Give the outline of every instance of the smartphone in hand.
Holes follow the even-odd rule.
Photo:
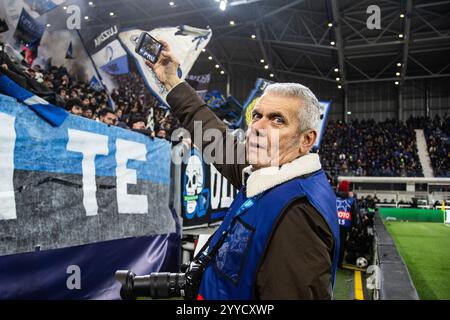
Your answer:
[[[134,51],[152,63],[156,63],[159,57],[163,47],[163,45],[149,34],[146,32],[142,32],[139,38],[136,47]]]

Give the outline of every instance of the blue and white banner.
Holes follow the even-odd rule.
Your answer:
[[[45,30],[45,26],[39,23],[23,8],[14,35],[15,40],[20,44],[25,45],[35,43],[39,44],[43,34]]]
[[[69,115],[61,126],[55,127],[44,121],[27,107],[6,96],[0,96],[0,172],[0,255],[33,251],[38,244],[45,249],[51,249],[135,236],[166,234],[175,232],[175,222],[169,209],[170,175],[170,144],[166,141],[158,139],[153,140],[144,135],[80,117]]]
[[[317,139],[314,145],[315,148],[319,148],[323,135],[325,130],[327,117],[330,109],[331,103],[330,101],[319,101],[320,107],[320,121],[318,129],[318,134]]]
[[[171,27],[153,29],[148,32],[152,37],[166,41],[174,54],[180,63],[181,72],[179,75],[181,79],[185,79],[202,50],[207,45],[210,40],[212,35],[212,31],[185,26]],[[137,66],[147,86],[153,93],[157,97],[159,101],[167,106],[166,97],[168,92],[156,77],[153,71],[145,64],[145,59],[135,52],[135,48],[140,35],[144,31],[139,29],[134,29],[119,33],[119,38],[123,45],[130,55],[134,57]]]
[[[24,0],[25,3],[29,6],[30,10],[34,11],[40,15],[44,14],[49,11],[55,8],[64,1],[62,0]]]
[[[113,278],[113,270],[131,268],[143,273],[160,271],[169,266],[165,261],[176,260],[179,235],[174,238],[169,235],[177,233],[176,221],[169,207],[170,191],[170,145],[166,140],[151,139],[146,136],[84,118],[71,115],[58,127],[54,127],[42,119],[27,106],[21,104],[11,97],[0,95],[0,299],[35,298],[46,299],[81,298],[118,298],[118,285]],[[177,269],[172,262],[170,269]],[[34,252],[38,247],[41,252]]]
[[[118,40],[112,40],[108,45],[104,46],[101,50],[96,53],[92,55],[92,58],[97,67],[98,67],[104,72],[110,75],[114,75],[125,74],[129,72],[128,65],[128,59],[126,51],[123,48]]]
[[[208,88],[211,78],[211,73],[207,73],[209,74],[195,75],[188,75],[185,79],[194,89],[201,98],[204,99],[207,92]]]
[[[100,92],[103,88],[103,87],[101,83],[96,76],[93,76],[90,81],[89,84],[89,86],[98,92]]]
[[[27,105],[37,114],[43,119],[49,123],[53,126],[58,127],[64,122],[68,115],[68,112],[59,107],[53,105],[49,103],[45,100],[25,89],[14,82],[7,76],[0,73],[0,93],[16,98],[19,101]]]
[[[107,241],[65,248],[27,253],[4,256],[0,256],[0,300],[10,299],[15,300],[92,299],[120,299],[120,284],[114,276],[116,270],[131,270],[138,275],[148,274],[154,272],[179,272],[179,259],[180,235],[175,233],[169,235],[146,236]]]

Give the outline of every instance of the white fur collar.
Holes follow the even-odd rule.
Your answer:
[[[304,175],[309,174],[321,169],[321,163],[318,154],[310,153],[285,164],[280,167],[274,166],[263,168],[253,171],[251,166],[246,167],[243,171],[243,182],[244,180],[245,174],[250,174],[246,183],[246,193],[247,197],[252,197],[294,178]]]

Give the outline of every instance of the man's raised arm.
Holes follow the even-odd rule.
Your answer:
[[[229,131],[227,126],[208,108],[206,104],[187,83],[178,78],[178,69],[179,63],[171,52],[169,46],[163,41],[159,41],[164,45],[159,60],[154,64],[146,61],[147,65],[151,67],[160,81],[169,91],[167,101],[171,108],[171,110],[180,121],[182,125],[191,135],[192,142],[202,149],[203,153],[207,155],[212,154],[214,162],[212,162],[219,172],[232,184],[238,189],[242,184],[242,169],[248,165],[245,159],[245,145],[233,134]],[[199,126],[201,122],[202,132],[194,132],[195,126]],[[197,142],[195,134],[202,136]]]

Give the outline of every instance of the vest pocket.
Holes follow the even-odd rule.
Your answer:
[[[240,277],[246,260],[249,253],[251,244],[255,230],[255,229],[238,218],[234,220],[232,229],[226,238],[224,242],[218,251],[214,260],[214,266],[217,272],[230,280],[235,284],[239,284]]]

